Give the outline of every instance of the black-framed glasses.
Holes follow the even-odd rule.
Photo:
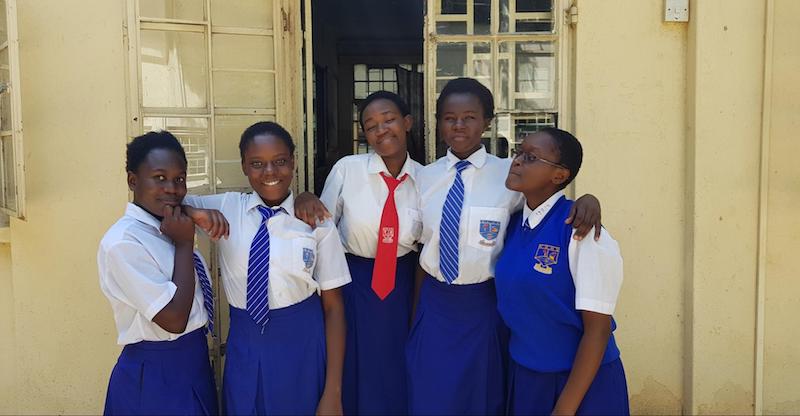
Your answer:
[[[551,166],[565,169],[569,169],[569,168],[559,163],[553,162],[549,160],[539,157],[532,153],[528,152],[522,152],[515,150],[514,159],[521,158],[521,161],[525,164],[530,164],[534,163],[538,161],[546,164]]]

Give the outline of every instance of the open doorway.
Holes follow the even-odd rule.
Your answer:
[[[367,152],[369,148],[358,125],[356,107],[369,93],[379,90],[388,90],[398,93],[409,105],[414,121],[409,146],[409,153],[413,159],[424,163],[425,149],[423,137],[424,108],[423,55],[423,28],[424,0],[313,0],[312,5],[312,19],[315,113],[315,129],[314,188],[317,193],[321,191],[326,177],[334,163],[342,157],[350,154]]]

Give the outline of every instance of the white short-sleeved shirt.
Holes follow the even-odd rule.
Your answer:
[[[569,268],[572,275],[576,291],[575,302],[575,309],[590,311],[609,315],[613,314],[623,279],[623,262],[618,243],[613,238],[604,227],[599,240],[595,241],[593,237],[580,240],[571,239],[568,248]],[[525,204],[523,214],[523,224],[526,219],[530,228],[535,228],[564,194],[562,190],[553,195],[535,209],[531,209]],[[591,230],[588,235],[593,236],[595,231]],[[574,237],[574,228],[571,233]]]
[[[175,248],[171,239],[160,232],[160,221],[137,205],[128,202],[125,214],[106,233],[100,243],[97,256],[100,284],[101,289],[111,304],[118,333],[117,344],[124,345],[144,341],[172,341],[205,325],[209,318],[204,307],[201,285],[196,277],[194,298],[185,331],[181,334],[174,334],[165,330],[152,321],[153,317],[169,303],[178,288],[172,281],[175,255]]]
[[[346,156],[336,163],[327,177],[320,199],[332,214],[340,234],[346,252],[365,258],[375,258],[377,250],[380,221],[388,194],[388,188],[380,173],[389,173],[382,158],[373,152],[366,154]],[[423,166],[406,155],[406,161],[398,177],[409,175],[395,190],[395,200],[399,223],[399,233],[397,253],[398,257],[417,250],[417,243],[421,235],[422,224],[419,208],[419,197],[416,186],[416,174]]]
[[[312,229],[294,216],[294,200],[291,193],[279,207],[286,211],[270,218],[267,224],[270,237],[270,250],[268,300],[270,309],[277,309],[290,306],[303,301],[315,292],[337,288],[350,282],[351,278],[337,230],[333,222],[329,220]],[[184,203],[194,207],[220,210],[230,223],[230,239],[221,239],[218,243],[223,286],[230,305],[240,309],[247,309],[247,276],[250,246],[263,219],[256,206],[267,206],[257,193],[228,192],[223,194],[204,196],[186,196]]]
[[[511,215],[522,207],[524,200],[522,194],[509,190],[505,186],[505,180],[509,171],[511,160],[489,155],[483,147],[465,159],[473,164],[462,172],[465,189],[465,193],[459,229],[459,276],[452,284],[474,284],[483,282],[494,277],[495,264],[503,246],[507,226]],[[439,268],[439,230],[444,202],[456,175],[455,165],[459,160],[449,149],[446,155],[430,165],[423,167],[418,174],[418,184],[423,222],[422,241],[424,245],[420,258],[420,263],[423,269],[438,280],[446,282]],[[482,224],[498,225],[498,233],[481,233]]]

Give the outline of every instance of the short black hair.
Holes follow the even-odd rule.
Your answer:
[[[447,83],[441,92],[436,102],[436,119],[439,120],[442,115],[444,102],[449,95],[456,94],[470,94],[477,97],[483,108],[484,118],[491,119],[494,117],[494,100],[491,91],[485,86],[474,78],[456,78]]]
[[[187,164],[186,154],[182,146],[178,140],[174,135],[167,131],[152,131],[137,137],[127,144],[126,153],[126,171],[135,173],[139,167],[153,149],[165,149],[174,151],[179,155],[185,164]]]
[[[395,104],[403,117],[404,117],[410,114],[409,108],[406,102],[397,94],[389,91],[381,90],[368,95],[358,106],[358,120],[363,131],[364,127],[363,113],[368,105],[377,100],[383,99],[388,100]]]
[[[294,156],[295,148],[295,144],[291,136],[287,130],[277,123],[269,121],[262,121],[254,124],[245,129],[241,136],[239,144],[240,155],[243,161],[245,151],[250,142],[254,140],[255,136],[262,135],[271,135],[280,138],[286,145],[289,149],[290,153]]]
[[[570,170],[570,175],[566,181],[560,185],[559,189],[563,189],[571,183],[577,175],[581,167],[583,154],[582,146],[578,139],[572,134],[566,131],[556,128],[546,128],[539,131],[548,134],[553,140],[559,152],[560,159],[559,163]]]

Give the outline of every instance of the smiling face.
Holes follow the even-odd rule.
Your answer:
[[[186,183],[186,163],[178,153],[173,150],[161,148],[155,148],[150,151],[138,167],[135,172],[128,172],[128,182],[129,188],[134,194],[134,203],[157,217],[163,216],[165,206],[177,207],[181,204],[187,192]]]
[[[364,133],[369,144],[380,157],[404,157],[407,151],[407,135],[412,125],[412,119],[410,115],[403,116],[395,103],[387,99],[377,99],[365,107],[362,114]]]
[[[276,206],[283,202],[288,195],[294,172],[294,157],[286,143],[279,137],[269,134],[255,135],[247,145],[243,153],[242,166],[243,173],[247,176],[252,189],[270,206]]]
[[[481,136],[490,124],[491,119],[485,117],[482,105],[478,97],[469,93],[453,93],[446,97],[442,106],[442,110],[437,123],[440,136],[450,148],[451,152],[460,159],[465,159],[481,147]]]
[[[561,155],[553,138],[548,133],[540,132],[526,137],[520,145],[517,156],[513,160],[506,182],[506,187],[511,190],[521,192],[530,200],[546,198],[558,191],[563,183],[569,178],[570,173],[569,169],[559,165]]]

